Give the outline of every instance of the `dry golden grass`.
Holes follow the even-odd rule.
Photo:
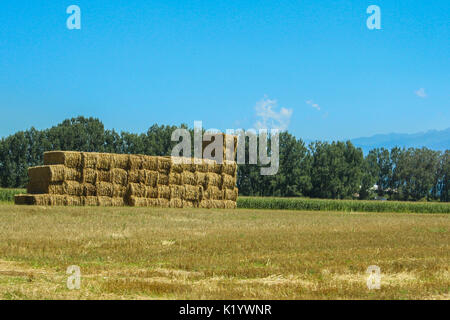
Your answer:
[[[449,299],[450,278],[449,269],[450,256],[449,215],[439,214],[364,213],[312,212],[253,210],[248,209],[226,210],[147,208],[55,207],[29,207],[0,204],[0,299]],[[81,290],[68,290],[66,286],[66,268],[70,265],[80,265],[82,275]],[[378,265],[382,271],[381,290],[367,290],[365,271],[369,265]]]

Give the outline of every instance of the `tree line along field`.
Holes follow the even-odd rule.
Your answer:
[[[365,155],[349,141],[322,142],[318,141],[308,144],[287,132],[281,132],[279,140],[280,160],[278,174],[271,176],[261,176],[259,165],[239,165],[237,176],[237,186],[241,196],[300,197],[331,199],[372,199],[376,196],[391,200],[412,201],[435,201],[448,202],[450,198],[450,150],[442,152],[423,148],[410,148],[374,149]],[[42,165],[44,152],[57,150],[137,154],[160,156],[169,156],[176,143],[171,141],[171,134],[178,126],[152,125],[147,132],[138,134],[126,132],[118,133],[114,130],[106,130],[98,119],[80,117],[66,120],[51,128],[43,130],[30,129],[18,132],[0,140],[0,187],[9,188],[24,188],[28,181],[27,171],[28,167]],[[248,142],[245,147],[248,153]]]
[[[450,216],[445,214],[333,212],[245,209],[190,209],[111,207],[31,207],[2,203],[0,207],[0,299],[450,299],[450,239],[449,234]],[[69,290],[66,285],[68,276],[65,271],[73,264],[81,268],[81,285],[79,290]],[[381,269],[381,288],[369,290],[366,283],[368,275],[366,271],[371,264]]]

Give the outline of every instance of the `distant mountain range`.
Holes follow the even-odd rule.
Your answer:
[[[370,137],[366,137],[351,139],[351,142],[356,146],[362,148],[366,155],[371,149],[384,147],[389,149],[396,146],[401,147],[413,147],[415,148],[426,147],[433,150],[439,150],[443,151],[450,148],[450,128],[443,130],[432,130],[424,132],[409,134],[389,133],[391,134],[378,134]]]

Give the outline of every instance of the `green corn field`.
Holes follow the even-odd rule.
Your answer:
[[[338,200],[318,199],[296,198],[253,197],[239,197],[237,201],[238,208],[257,209],[282,209],[312,211],[334,211],[357,212],[390,212],[413,213],[450,213],[450,203],[430,202],[412,202],[390,201],[360,200]]]

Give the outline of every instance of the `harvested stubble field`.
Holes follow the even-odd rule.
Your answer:
[[[445,214],[315,212],[242,209],[185,209],[112,207],[27,207],[4,204],[0,206],[0,299],[270,299],[449,299],[450,281],[450,216]],[[366,283],[366,269],[370,264],[381,267],[381,290],[368,290]],[[81,290],[67,290],[66,268],[70,265],[81,266]]]

